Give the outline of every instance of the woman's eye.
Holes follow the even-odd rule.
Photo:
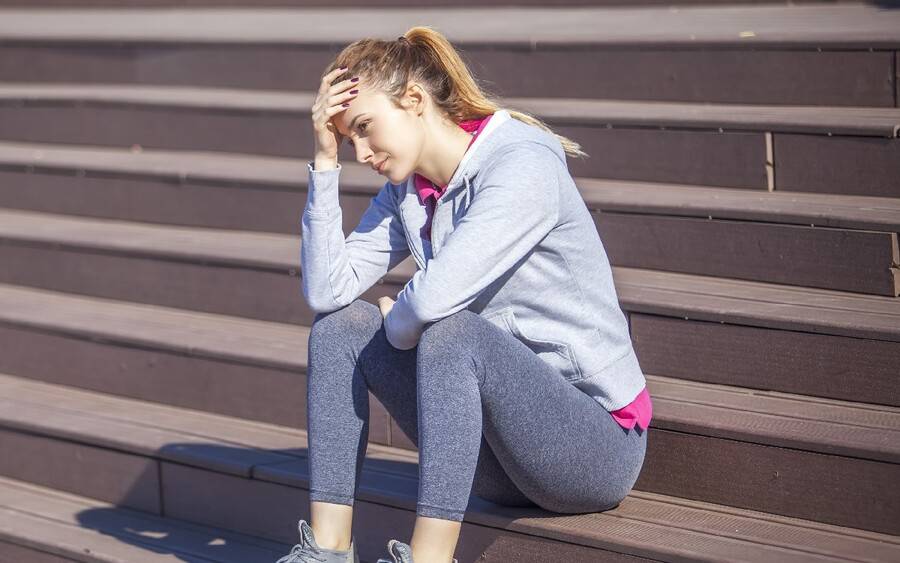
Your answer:
[[[361,130],[359,131],[364,131],[363,127],[369,124],[368,120],[367,122],[360,123],[357,127]],[[355,148],[355,144],[351,141],[348,138],[348,144],[349,142],[350,146]]]

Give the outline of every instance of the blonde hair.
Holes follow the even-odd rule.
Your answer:
[[[478,119],[502,109],[495,96],[487,94],[471,73],[455,48],[444,35],[429,26],[415,26],[393,41],[369,38],[358,40],[345,47],[326,69],[323,75],[339,67],[350,67],[341,77],[361,76],[366,84],[384,92],[398,106],[410,80],[419,82],[429,93],[437,106],[455,122]],[[558,139],[567,155],[571,157],[588,157],[577,142],[554,132],[542,120],[524,112],[504,108],[514,118],[547,131]]]

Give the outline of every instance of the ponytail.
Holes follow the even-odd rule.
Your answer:
[[[405,94],[408,82],[412,80],[419,82],[426,88],[437,106],[456,123],[486,117],[501,108],[497,97],[486,92],[472,74],[456,49],[444,35],[429,26],[415,26],[393,41],[362,39],[347,46],[326,70],[325,74],[338,67],[348,66],[352,75],[365,77],[365,82],[383,91],[396,103]],[[568,156],[582,158],[588,156],[577,142],[556,133],[539,118],[521,111],[504,108],[515,119],[540,128],[555,136]]]

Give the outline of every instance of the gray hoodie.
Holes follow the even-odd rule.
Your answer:
[[[384,323],[387,339],[397,350],[414,348],[427,325],[463,309],[471,310],[521,341],[567,380],[611,412],[628,405],[647,384],[631,343],[627,321],[619,303],[608,258],[590,213],[569,172],[563,147],[554,135],[511,117],[507,110],[498,110],[468,149],[434,210],[431,243],[418,235],[427,218],[411,176],[397,185],[388,181],[372,199],[355,230],[344,238],[338,192],[341,167],[317,172],[309,161],[309,190],[302,218],[301,262],[303,295],[313,312],[330,312],[348,305],[411,254],[419,268],[402,289]]]

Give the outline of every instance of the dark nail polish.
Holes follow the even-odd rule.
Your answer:
[[[359,81],[359,77],[355,77],[351,79],[351,82],[355,82]]]
[[[354,89],[349,92],[350,94],[354,94],[358,93],[358,89]]]
[[[351,104],[348,103],[343,103],[342,106],[347,107]]]

